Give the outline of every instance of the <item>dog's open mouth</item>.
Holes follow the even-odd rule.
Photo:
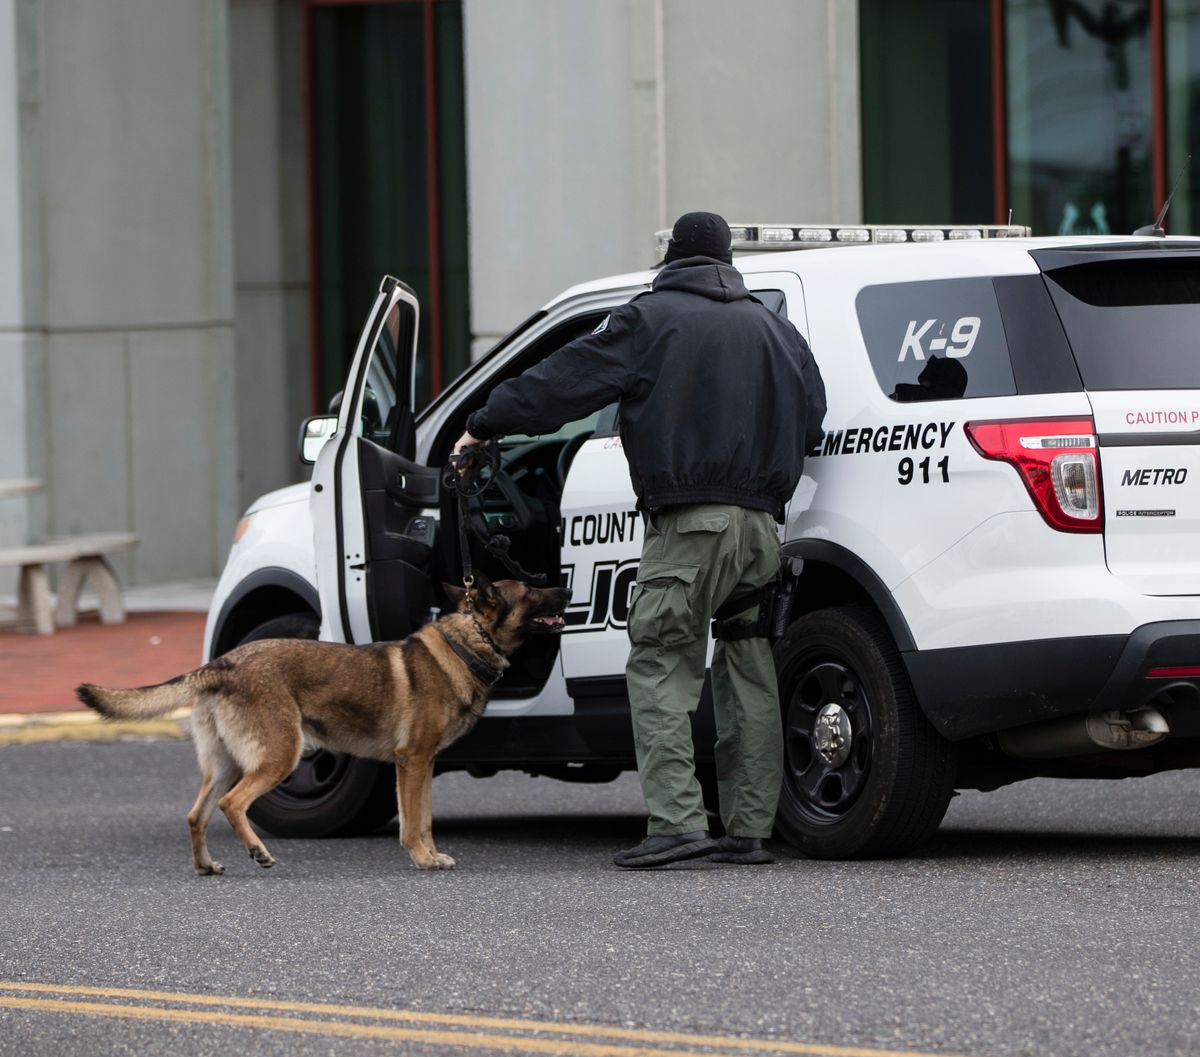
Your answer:
[[[549,631],[561,631],[565,625],[565,620],[561,613],[554,613],[552,614],[541,615],[532,617],[530,623],[540,630],[541,629]]]

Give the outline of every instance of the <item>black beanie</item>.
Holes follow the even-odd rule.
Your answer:
[[[665,263],[697,256],[713,258],[728,264],[732,264],[731,235],[729,226],[720,215],[708,212],[691,212],[681,216],[675,223],[664,259]]]

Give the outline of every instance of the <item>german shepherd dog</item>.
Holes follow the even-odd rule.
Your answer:
[[[267,639],[244,644],[191,672],[155,686],[133,689],[106,689],[85,683],[76,689],[79,699],[108,719],[144,719],[163,715],[195,698],[191,726],[202,782],[197,800],[187,816],[195,870],[200,874],[222,874],[224,868],[210,857],[205,834],[215,806],[219,806],[252,859],[265,869],[277,863],[246,819],[248,806],[291,774],[306,747],[318,746],[396,764],[400,841],[419,869],[451,869],[456,860],[436,849],[431,832],[431,787],[435,755],[474,727],[510,657],[529,635],[561,631],[569,592],[561,588],[535,589],[516,579],[492,583],[478,573],[469,590],[443,585],[456,609],[401,641],[356,646],[304,640]]]

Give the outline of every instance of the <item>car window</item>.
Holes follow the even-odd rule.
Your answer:
[[[785,317],[787,316],[786,298],[782,290],[751,290],[752,295],[760,301],[769,310]]]
[[[863,288],[856,300],[857,314],[873,371],[883,392],[897,402],[939,400],[1015,394],[1016,388],[1003,326],[991,278],[984,277],[880,285]]]
[[[1200,388],[1200,359],[1196,354],[1196,336],[1200,328],[1200,256],[1183,256],[1173,259],[1140,259],[1097,261],[1045,272],[1047,283],[1087,390]]]
[[[412,311],[402,304],[395,304],[391,309],[379,334],[367,365],[366,382],[356,433],[382,445],[386,444],[400,406],[404,379],[398,378],[397,367],[402,359],[399,350],[405,342],[411,342],[411,334],[407,329],[407,320]]]
[[[599,412],[594,429],[593,436],[613,436],[619,432],[619,404],[615,401]]]
[[[595,431],[597,422],[604,411],[594,412],[585,418],[564,424],[560,429],[552,433],[540,434],[536,436],[516,433],[506,434],[504,438],[504,444],[525,444],[536,439],[545,441],[568,440],[583,432],[591,433]]]

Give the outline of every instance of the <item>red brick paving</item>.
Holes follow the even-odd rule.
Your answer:
[[[151,685],[197,667],[201,662],[206,615],[201,612],[134,612],[120,625],[100,625],[98,614],[82,614],[78,627],[57,629],[53,635],[43,636],[8,630],[0,631],[0,713],[65,711],[85,708],[74,696],[74,687],[82,682],[119,687]]]

